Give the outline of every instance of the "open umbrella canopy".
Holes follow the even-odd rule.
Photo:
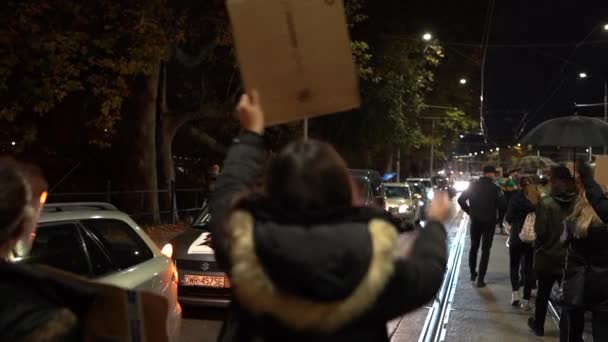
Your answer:
[[[521,145],[548,146],[571,147],[608,146],[608,124],[601,120],[596,118],[574,115],[570,116],[554,119],[545,122],[536,127],[521,140]]]
[[[557,164],[552,160],[548,158],[539,156],[525,156],[516,164],[517,168],[521,169],[523,173],[536,173],[537,170],[542,170],[547,169]]]

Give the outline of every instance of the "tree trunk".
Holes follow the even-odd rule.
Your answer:
[[[176,131],[173,118],[169,116],[161,115],[159,122],[160,125],[158,139],[158,160],[159,182],[159,187],[162,189],[170,189],[170,184],[176,180],[174,160],[173,159],[172,146]],[[160,204],[163,211],[169,211],[174,203],[171,203],[171,197],[168,192],[160,197]]]
[[[128,142],[125,151],[128,162],[124,165],[127,186],[132,190],[144,190],[143,197],[140,203],[135,203],[131,198],[129,206],[138,208],[142,212],[150,213],[153,223],[160,223],[160,215],[159,210],[156,147],[157,102],[160,67],[160,62],[158,67],[151,75],[138,77],[133,90],[131,110],[127,114],[127,129],[125,133],[125,138]]]

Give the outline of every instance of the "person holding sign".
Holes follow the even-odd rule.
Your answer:
[[[243,131],[229,151],[210,204],[216,258],[229,275],[233,291],[230,318],[225,322],[219,341],[388,341],[386,322],[429,303],[441,285],[447,262],[446,233],[443,223],[449,216],[449,200],[446,194],[437,194],[428,214],[428,223],[410,246],[399,248],[397,228],[386,213],[378,209],[356,206],[357,196],[345,162],[330,145],[314,140],[300,141],[290,144],[269,163],[262,192],[254,190],[264,155],[264,113],[260,105],[260,96],[255,92],[243,96],[237,108]]]

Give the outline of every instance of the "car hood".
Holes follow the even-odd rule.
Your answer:
[[[173,258],[177,260],[188,260],[211,261],[215,261],[214,251],[210,244],[212,236],[210,232],[202,229],[190,228],[171,241],[173,248]]]
[[[387,198],[386,200],[386,204],[389,206],[397,206],[406,204],[411,206],[412,202],[410,199],[402,198]]]

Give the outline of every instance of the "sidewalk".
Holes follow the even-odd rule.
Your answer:
[[[540,341],[555,342],[559,341],[558,331],[551,317],[548,315],[545,326],[545,337],[539,338],[533,335],[527,325],[527,319],[532,314],[510,305],[511,289],[509,273],[509,257],[506,245],[506,236],[497,234],[494,239],[486,282],[488,286],[483,289],[477,289],[470,280],[470,274],[468,264],[468,255],[470,247],[470,240],[467,235],[466,245],[462,258],[457,288],[451,303],[451,310],[447,325],[446,342],[484,342],[489,341],[493,342]]]

